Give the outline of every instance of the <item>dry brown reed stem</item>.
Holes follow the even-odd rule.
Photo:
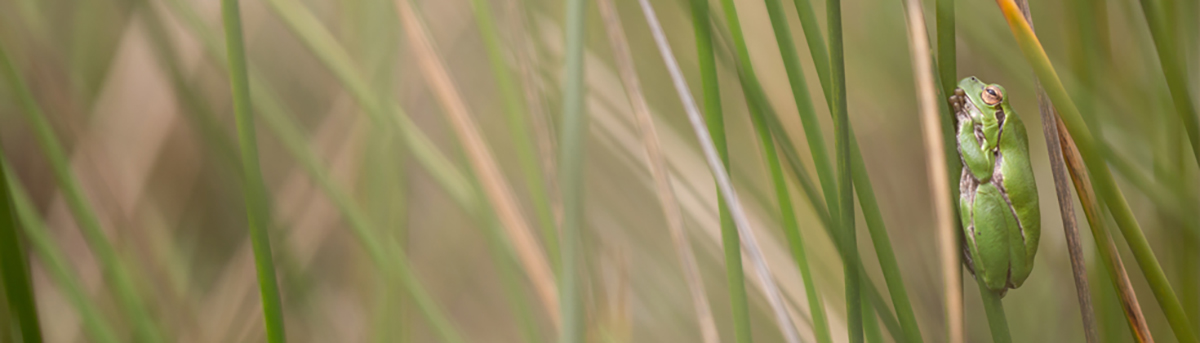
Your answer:
[[[675,246],[692,299],[704,343],[718,343],[719,337],[691,245],[684,232],[684,221],[661,149],[658,135],[648,105],[637,76],[634,63],[620,19],[612,0],[597,0],[603,24],[606,28],[619,76],[629,99],[646,155],[647,161],[655,186],[659,201],[667,221],[667,228]]]
[[[530,227],[519,208],[514,194],[501,172],[492,153],[483,139],[480,131],[445,66],[437,54],[426,29],[419,20],[409,1],[397,0],[395,4],[409,44],[417,58],[421,71],[445,112],[446,116],[465,151],[469,162],[510,241],[548,315],[557,327],[559,323],[558,292],[549,264]]]
[[[1137,342],[1145,343],[1154,341],[1143,313],[1116,246],[1104,224],[1105,217],[1091,187],[1091,182],[1084,163],[1076,146],[1062,119],[1056,116],[1056,126],[1058,130],[1062,153],[1072,177],[1073,183],[1091,227],[1093,235],[1097,242],[1097,248],[1107,250],[1108,254],[1099,254],[1105,258],[1105,263],[1116,290],[1127,320]]]
[[[1068,177],[1062,156],[1058,152],[1063,150],[1060,143],[1060,131],[1055,124],[1055,119],[1058,115],[1041,84],[1034,76],[1040,115],[1043,126],[1043,131],[1047,144],[1056,193],[1076,288],[1077,299],[1080,307],[1086,342],[1092,343],[1098,341],[1093,309],[1091,302],[1084,257],[1076,217],[1068,184]],[[1027,0],[1017,0],[1016,3],[1023,13],[1026,22],[1033,28],[1033,24],[1029,10]]]
[[[910,52],[916,85],[924,142],[928,158],[926,158],[930,190],[933,197],[935,219],[943,272],[945,307],[949,342],[963,342],[963,313],[961,278],[961,267],[957,257],[961,249],[957,236],[950,186],[945,180],[950,179],[944,159],[936,158],[945,152],[938,107],[938,102],[928,36],[925,26],[921,2],[917,0],[905,0]]]

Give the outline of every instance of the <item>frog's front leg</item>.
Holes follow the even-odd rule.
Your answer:
[[[990,151],[985,147],[980,144],[976,134],[975,125],[970,121],[960,120],[957,137],[960,155],[965,166],[970,170],[972,175],[981,182],[987,182],[992,178],[995,161],[994,153]]]

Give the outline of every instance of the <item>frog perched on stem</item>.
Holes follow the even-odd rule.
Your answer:
[[[1001,295],[1022,285],[1031,272],[1040,237],[1040,213],[1036,186],[1029,158],[1028,140],[1024,125],[1010,106],[1003,87],[996,84],[985,84],[974,76],[962,79],[950,100],[956,119],[957,146],[963,166],[960,182],[960,216],[962,221],[965,261],[969,269],[986,288]]]

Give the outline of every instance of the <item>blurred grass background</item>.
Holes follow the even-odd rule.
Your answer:
[[[250,245],[218,0],[10,0],[0,3],[0,44],[21,81],[0,84],[0,142],[26,251],[42,333],[47,342],[135,341],[260,342],[266,337]],[[391,0],[243,0],[241,8],[261,162],[273,221],[267,228],[272,240],[287,337],[296,342],[426,342],[458,338],[470,342],[555,341],[558,308],[548,305],[502,215],[436,91]],[[583,77],[582,223],[578,245],[558,244],[556,224],[561,213],[557,166],[564,93],[565,3],[539,0],[449,0],[411,2],[514,199],[551,272],[561,273],[558,249],[573,249],[579,260],[584,335],[592,342],[689,342],[702,340],[690,296],[644,156],[635,122],[595,2],[586,2]],[[1178,212],[1160,204],[1195,198],[1197,173],[1140,5],[1133,0],[1031,2],[1039,37],[1094,133],[1112,148],[1119,181],[1191,320],[1200,328],[1200,264],[1195,201],[1184,201]],[[933,215],[925,161],[931,158],[922,147],[902,3],[894,0],[845,0],[842,5],[848,113],[924,340],[942,342],[946,331]],[[957,1],[957,78],[973,76],[1002,85],[1028,129],[1043,215],[1042,241],[1030,281],[1004,298],[1014,341],[1080,342],[1084,339],[1048,163],[1039,123],[1033,76],[993,1]],[[639,7],[635,1],[614,2],[655,124],[721,341],[733,341],[734,331],[722,253],[716,191]],[[714,38],[732,175],[804,342],[814,339],[803,283],[787,247],[771,181],[739,85],[728,31]],[[803,161],[812,161],[766,9],[760,0],[735,2],[757,77]],[[792,197],[816,287],[823,300],[834,342],[847,340],[840,257],[807,197],[793,183]],[[1200,81],[1200,6],[1194,1],[1160,1],[1173,48],[1182,58],[1188,83]],[[1083,234],[1099,328],[1104,342],[1133,341],[1114,292],[1087,233]],[[701,88],[689,4],[681,0],[653,1],[695,95]],[[764,343],[783,340],[755,276],[746,277],[752,335]],[[806,44],[796,44],[826,146],[833,147],[834,128]],[[1136,264],[1126,262],[1152,332],[1159,342],[1176,341]],[[980,301],[965,274],[966,342],[990,340]],[[869,236],[859,231],[859,250],[870,282],[890,300]],[[26,87],[66,158],[59,167],[21,96]],[[63,166],[72,173],[102,235],[89,235],[69,188],[62,183]],[[783,3],[794,40],[805,36],[792,3]],[[1133,260],[1120,235],[1114,235],[1126,261]],[[934,1],[925,1],[926,18],[934,18]],[[723,17],[719,3],[711,2],[712,16]],[[497,65],[512,69],[498,80]],[[885,342],[901,335],[884,329]]]

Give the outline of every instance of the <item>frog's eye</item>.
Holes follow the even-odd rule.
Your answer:
[[[1000,88],[994,85],[987,85],[984,89],[981,95],[983,100],[986,104],[990,106],[999,104],[1003,99],[1003,95]]]

